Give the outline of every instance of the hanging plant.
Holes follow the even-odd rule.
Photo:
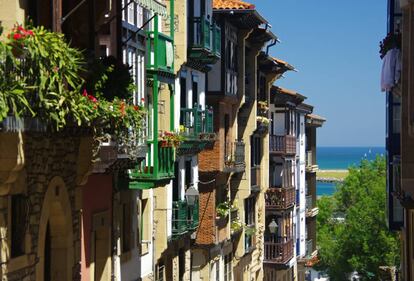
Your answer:
[[[85,63],[82,53],[78,50],[69,46],[62,34],[48,31],[42,27],[24,28],[17,24],[11,31],[6,40],[0,40],[0,94],[0,122],[8,116],[27,117],[35,117],[47,124],[51,130],[59,131],[68,126],[79,126],[91,128],[98,143],[108,132],[114,136],[119,144],[126,144],[136,145],[139,133],[145,125],[144,121],[146,112],[143,106],[133,105],[130,100],[115,96],[110,99],[106,99],[100,87],[107,77],[103,74],[93,90],[87,90],[83,78]],[[25,52],[24,57],[14,51],[17,47]]]
[[[380,52],[380,58],[383,59],[388,51],[394,48],[402,49],[401,48],[401,42],[402,40],[401,33],[388,33],[386,37],[380,42],[380,49],[379,54]]]

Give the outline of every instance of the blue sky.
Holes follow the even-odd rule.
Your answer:
[[[285,78],[278,80],[276,84],[296,91],[308,97],[307,102],[315,106],[314,112],[327,118],[327,122],[318,132],[318,146],[384,146],[385,140],[385,94],[381,92],[379,82],[381,63],[378,52],[379,41],[386,35],[386,0],[343,1],[321,0],[314,1],[304,0],[252,0],[260,14],[266,18],[272,26],[272,30],[282,42],[271,48],[271,54],[294,65],[300,72],[288,72]]]

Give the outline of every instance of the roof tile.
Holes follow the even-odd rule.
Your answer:
[[[232,10],[241,9],[239,10],[250,9],[255,9],[255,5],[243,1],[237,0],[213,0],[213,9]]]

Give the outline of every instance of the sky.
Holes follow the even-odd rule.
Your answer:
[[[270,54],[286,61],[297,68],[299,72],[287,72],[284,77],[276,81],[277,85],[296,91],[308,97],[306,102],[314,106],[314,113],[321,115],[328,120],[318,131],[317,137],[318,146],[385,146],[385,94],[380,91],[380,74],[382,63],[379,57],[379,42],[386,36],[386,17],[387,9],[386,0],[366,0],[362,1],[354,0],[345,1],[331,0],[251,0],[260,14],[266,18],[272,26],[273,33],[277,35],[281,42],[270,49]]]

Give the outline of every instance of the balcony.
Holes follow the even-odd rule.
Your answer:
[[[162,74],[166,76],[174,77],[174,43],[172,38],[158,31],[158,28],[154,28],[156,30],[147,32],[147,64],[146,68],[149,75],[158,74]],[[157,27],[159,21],[159,17],[157,14],[154,19],[154,26]]]
[[[172,232],[173,240],[183,235],[196,230],[198,226],[199,222],[199,207],[198,203],[192,207],[188,206],[187,201],[174,201],[172,211]]]
[[[273,210],[283,210],[288,209],[294,206],[295,202],[295,189],[294,187],[291,187],[287,188],[269,188],[265,195],[265,203],[266,209]]]
[[[243,230],[243,225],[240,220],[239,214],[239,210],[237,209],[234,209],[230,210],[230,223],[231,235],[236,235],[240,234]]]
[[[291,135],[271,135],[270,138],[270,146],[269,151],[271,154],[292,155],[296,154],[296,137]]]
[[[148,151],[146,156],[146,160],[141,162],[136,168],[131,170],[129,174],[129,189],[147,189],[155,187],[155,182],[160,181],[168,181],[174,177],[174,163],[175,159],[174,154],[174,147],[164,147],[156,141],[147,141]]]
[[[313,196],[312,195],[308,195],[307,197],[306,195],[306,216],[308,217],[312,217],[318,214],[318,209],[314,204]]]
[[[254,166],[256,167],[251,167],[251,184],[250,184],[252,193],[253,192],[258,192],[260,191],[261,183],[261,172],[260,166]]]
[[[204,15],[203,17],[193,17],[188,20],[190,21],[189,28],[189,42],[188,57],[193,60],[199,62],[203,64],[214,64],[221,56],[221,29],[215,23],[211,23]]]
[[[293,257],[294,248],[293,239],[289,238],[279,238],[275,239],[270,239],[270,241],[264,241],[264,263],[281,264],[287,264]]]
[[[213,122],[213,109],[209,108],[203,111],[196,103],[193,108],[181,108],[180,113],[180,133],[184,136],[185,140],[181,142],[180,146],[177,149],[177,155],[188,155],[195,154],[201,151],[209,144],[216,140],[216,134],[214,133]]]
[[[312,258],[312,256],[314,252],[313,244],[313,240],[311,239],[310,239],[306,241],[306,258]]]
[[[318,169],[318,165],[316,163],[316,159],[313,157],[315,156],[312,150],[310,150],[306,152],[306,171],[309,172],[316,172]]]
[[[228,173],[240,173],[245,171],[245,143],[242,141],[237,141],[233,142],[227,142],[225,143],[224,164],[223,172]]]

